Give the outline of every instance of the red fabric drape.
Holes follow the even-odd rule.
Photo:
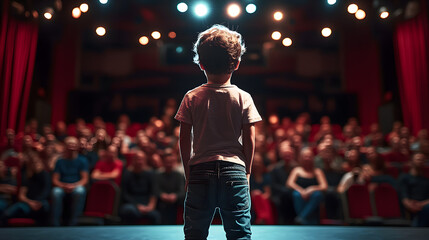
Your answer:
[[[421,1],[421,11],[418,16],[405,22],[398,24],[395,34],[395,42],[396,60],[403,116],[404,124],[410,128],[415,135],[420,129],[425,128],[429,129],[429,72],[428,68],[429,58],[429,36],[428,21],[425,1]]]
[[[0,135],[3,136],[6,128],[11,128],[17,131],[22,131],[24,127],[29,95],[33,73],[37,45],[38,27],[35,23],[19,21],[8,16],[8,1],[3,1],[0,36],[0,91],[1,95],[0,100]]]

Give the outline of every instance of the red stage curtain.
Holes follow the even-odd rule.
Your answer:
[[[425,128],[429,129],[429,73],[428,66],[429,49],[428,45],[429,41],[429,36],[428,21],[425,1],[421,1],[421,11],[418,16],[405,22],[398,24],[395,34],[395,45],[397,69],[401,100],[404,124],[409,127],[412,133],[416,134],[420,129]]]
[[[0,97],[0,135],[3,136],[6,128],[11,128],[17,131],[23,131],[27,108],[29,95],[33,73],[37,44],[38,32],[38,28],[37,24],[30,22],[26,22],[11,18],[8,14],[8,1],[3,1],[0,34]]]

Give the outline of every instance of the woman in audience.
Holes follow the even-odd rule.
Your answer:
[[[360,161],[359,154],[358,150],[354,149],[351,149],[345,153],[345,157],[346,161],[343,165],[343,169],[346,173],[343,176],[337,188],[337,192],[341,193],[345,192],[350,186],[357,183],[358,184],[362,184],[365,182],[363,178],[363,175],[361,175],[362,169],[360,165]]]
[[[303,148],[300,154],[300,166],[293,169],[287,181],[287,185],[294,190],[293,195],[294,206],[297,216],[295,220],[297,224],[312,225],[320,223],[318,214],[319,206],[323,199],[323,192],[327,189],[328,185],[324,174],[322,170],[314,167],[314,158],[312,150],[309,148]]]

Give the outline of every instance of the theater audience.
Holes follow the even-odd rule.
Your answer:
[[[0,161],[0,214],[2,214],[7,207],[12,203],[13,197],[17,192],[17,175],[18,171],[17,167],[9,168],[5,165],[4,161]]]
[[[6,137],[0,144],[0,161],[4,161],[6,158],[17,155],[16,143],[15,141],[16,137],[15,132],[13,129],[6,129]]]
[[[57,161],[55,167],[52,179],[53,186],[51,197],[52,204],[51,219],[53,226],[59,226],[61,223],[61,219],[63,211],[63,204],[66,198],[70,198],[70,205],[66,207],[70,210],[68,222],[67,224],[72,226],[77,224],[78,217],[80,216],[84,208],[86,193],[85,185],[88,183],[88,161],[82,157],[78,155],[79,145],[78,139],[74,137],[67,137],[65,140],[66,147],[64,156]]]
[[[158,174],[157,178],[157,182],[159,186],[159,197],[157,207],[161,215],[162,224],[172,225],[176,223],[177,215],[177,211],[178,207],[183,206],[184,194],[185,194],[184,185],[184,176],[179,172],[175,170],[177,162],[177,155],[173,153],[172,149],[167,149],[163,157],[163,163],[164,167],[162,171]]]
[[[51,189],[51,181],[49,173],[44,168],[43,162],[37,154],[33,154],[28,162],[26,171],[24,172],[23,181],[18,194],[18,202],[7,208],[0,217],[0,222],[2,225],[6,224],[7,219],[14,218],[34,218],[39,224],[44,225],[48,223],[46,221],[49,209],[48,197]]]
[[[319,214],[318,216],[319,206],[323,199],[323,193],[328,187],[325,176],[322,170],[314,167],[314,156],[312,150],[309,148],[304,148],[300,153],[300,166],[295,167],[292,171],[287,181],[287,185],[294,190],[293,195],[293,202],[297,216],[294,221],[299,224],[310,225],[314,225],[319,223]]]
[[[429,179],[425,177],[423,172],[424,164],[424,155],[420,153],[413,154],[410,172],[405,174],[401,175],[399,179],[400,193],[403,205],[407,211],[409,211],[412,215],[413,220],[412,222],[412,226],[417,227],[429,227]]]
[[[269,174],[267,174],[266,169],[262,157],[259,153],[255,153],[252,169],[252,173],[250,177],[250,190],[252,205],[253,207],[252,212],[255,217],[253,222],[257,224],[266,224],[271,225],[275,223],[272,206],[270,201],[271,193],[271,178]]]
[[[93,181],[106,180],[110,180],[114,182],[119,186],[121,185],[121,181],[123,166],[123,162],[117,158],[117,146],[111,145],[105,150],[100,150],[100,160],[96,164],[91,174],[91,178]]]
[[[140,221],[146,219],[152,224],[161,224],[161,215],[156,209],[157,200],[159,193],[158,186],[156,182],[156,176],[154,172],[148,168],[147,160],[147,156],[143,151],[138,151],[135,155],[132,164],[129,169],[124,171],[122,181],[122,190],[123,204],[119,210],[119,214],[125,224],[136,224]]]

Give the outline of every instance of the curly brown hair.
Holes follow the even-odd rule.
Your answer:
[[[198,39],[194,45],[193,51],[195,52],[194,61],[197,64],[203,66],[205,71],[210,74],[230,74],[235,70],[242,56],[246,50],[244,43],[241,36],[237,31],[233,31],[222,25],[213,25],[212,27],[199,34]]]

